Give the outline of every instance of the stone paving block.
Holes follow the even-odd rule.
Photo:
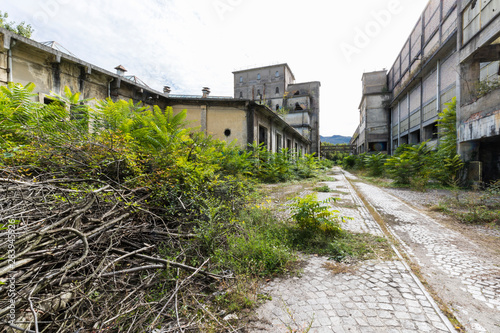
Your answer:
[[[267,302],[258,309],[258,317],[271,323],[265,331],[281,333],[286,331],[282,321],[291,322],[286,310],[294,311],[294,318],[302,324],[307,325],[313,317],[312,332],[385,332],[402,332],[413,327],[419,330],[418,323],[426,324],[422,329],[429,327],[436,331],[446,328],[435,309],[431,307],[423,292],[403,263],[398,260],[383,261],[379,260],[372,260],[360,263],[351,273],[334,274],[322,267],[328,258],[305,256],[307,264],[300,278],[280,279],[272,281],[262,288],[272,297],[272,301]],[[360,206],[360,214],[364,218],[357,218],[349,222],[354,226],[358,225],[375,235],[383,235],[382,231],[345,178],[341,182],[349,191],[352,201]],[[431,313],[440,320],[434,321],[422,314]]]

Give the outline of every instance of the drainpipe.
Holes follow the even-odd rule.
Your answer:
[[[8,56],[8,66],[7,64],[8,70],[8,83],[13,82],[13,73],[12,48],[13,47],[15,46],[16,42],[15,40],[11,40],[9,43]]]
[[[108,81],[107,86],[107,94],[108,98],[111,98],[111,83],[116,79],[112,78],[110,79],[112,80]]]
[[[13,81],[13,72],[12,57],[12,53],[11,48],[9,48],[8,53],[8,83],[14,82]]]

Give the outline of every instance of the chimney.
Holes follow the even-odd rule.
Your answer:
[[[123,77],[126,71],[127,73],[127,70],[121,65],[120,65],[116,67],[115,66],[116,71],[117,72],[115,73],[121,77]]]
[[[167,94],[167,98],[168,97],[171,91],[171,88],[168,86],[164,86],[163,91],[166,96]]]
[[[210,93],[210,88],[206,87],[203,87],[202,91],[203,95],[202,98],[208,98],[208,97]]]

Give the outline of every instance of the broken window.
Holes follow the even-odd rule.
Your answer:
[[[267,132],[267,128],[263,126],[259,126],[259,144],[264,144],[262,145],[267,146],[268,136]]]
[[[303,110],[303,109],[299,103],[297,102],[295,105],[295,110]]]
[[[242,99],[243,99],[243,92],[240,92],[239,98]]]
[[[280,134],[276,134],[276,149],[278,153],[282,148],[282,136]]]
[[[276,87],[276,91],[275,92],[277,95],[281,93],[280,92],[279,87]]]

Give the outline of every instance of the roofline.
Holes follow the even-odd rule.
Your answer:
[[[80,65],[87,68],[87,71],[95,71],[106,75],[115,79],[124,81],[131,85],[137,86],[150,92],[156,95],[160,95],[164,97],[168,97],[164,93],[138,83],[117,74],[85,61],[81,59],[45,45],[32,39],[27,38],[0,27],[0,34],[4,34],[4,45],[0,45],[5,49],[10,49],[12,39],[33,47],[53,55],[57,58],[63,59]]]
[[[232,72],[233,74],[240,73],[253,70],[269,68],[274,67],[284,66],[287,67],[288,70],[291,74],[294,81],[295,79],[295,77],[291,69],[287,63],[282,63],[280,64],[270,65],[259,67],[249,68],[247,69],[234,71]]]
[[[321,82],[319,81],[309,81],[305,82],[302,82],[289,84],[288,86],[292,86],[305,84],[318,83],[319,85],[320,86],[321,86]]]
[[[277,114],[268,107],[268,106],[256,103],[254,101],[250,101],[250,105],[258,107],[265,109],[268,114],[276,120],[281,123],[284,124],[287,129],[293,132],[301,138],[304,142],[308,144],[312,144],[312,141],[303,136],[303,135],[283,119]]]

